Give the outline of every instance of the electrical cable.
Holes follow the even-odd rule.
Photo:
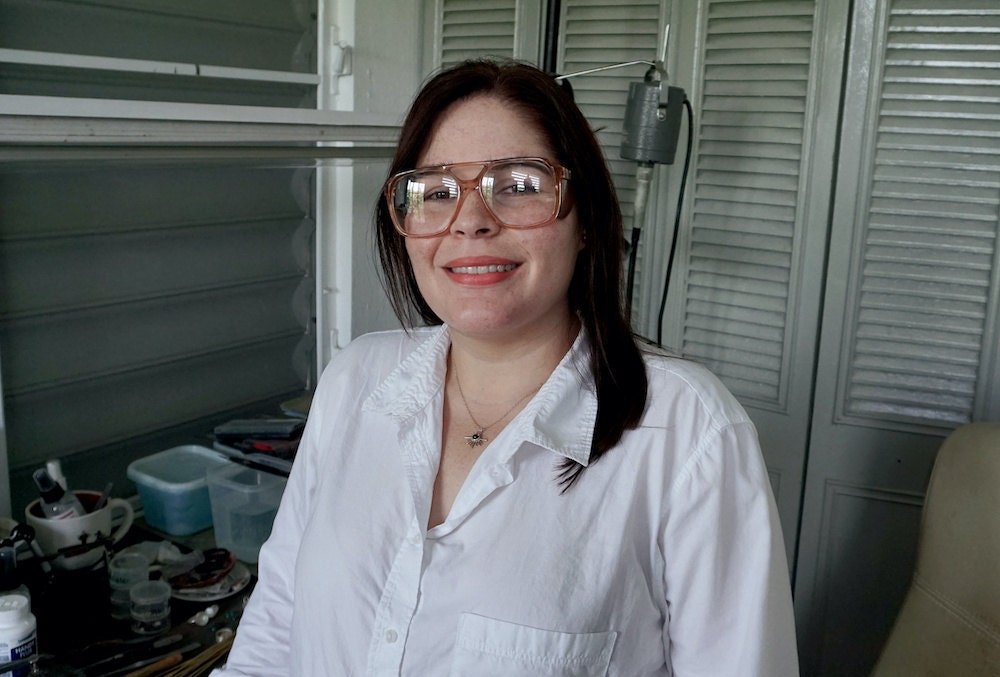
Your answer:
[[[685,96],[683,103],[688,119],[688,136],[675,215],[675,219],[669,252],[657,322],[657,345],[662,347],[662,332],[663,320],[672,270],[678,239],[682,209],[693,145],[693,110],[689,100]]]
[[[559,31],[561,4],[561,0],[548,0],[545,20],[541,67],[545,72],[555,73],[558,60],[559,46]]]

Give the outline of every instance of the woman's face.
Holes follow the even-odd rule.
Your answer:
[[[479,338],[528,340],[566,329],[573,322],[568,300],[568,291],[582,241],[575,209],[548,226],[524,230],[503,228],[490,216],[478,194],[467,196],[450,230],[442,237],[406,240],[406,247],[420,292],[433,311],[457,333]],[[542,157],[556,162],[555,154],[539,128],[520,111],[492,96],[481,95],[454,103],[439,117],[427,147],[417,161],[419,167],[517,157]],[[479,170],[475,166],[462,178],[473,178]],[[483,272],[483,266],[501,266],[493,272]]]

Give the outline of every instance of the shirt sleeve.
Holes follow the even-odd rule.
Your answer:
[[[780,525],[753,425],[739,422],[712,432],[694,452],[670,489],[663,540],[665,586],[669,616],[664,628],[666,653],[677,677],[710,677],[741,676],[783,677],[799,675],[790,585]]]
[[[292,616],[294,604],[295,574],[300,542],[308,518],[316,473],[314,466],[318,461],[314,442],[320,437],[317,429],[322,416],[311,417],[305,429],[269,538],[261,547],[258,564],[258,581],[241,618],[230,654],[224,667],[213,672],[211,677],[280,677],[290,675],[290,656]],[[314,402],[312,411],[321,410],[320,402]]]

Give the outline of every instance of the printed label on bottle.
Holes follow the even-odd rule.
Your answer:
[[[0,659],[4,663],[8,663],[32,656],[36,653],[36,633],[34,631],[16,645],[9,648],[4,644],[0,644],[0,652],[7,655]],[[31,671],[31,666],[23,666],[12,671],[0,673],[0,677],[27,677]],[[2,663],[0,663],[0,669],[2,669]]]

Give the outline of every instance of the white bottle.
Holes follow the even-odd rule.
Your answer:
[[[31,613],[28,599],[19,594],[7,594],[0,597],[0,670],[3,664],[30,657],[37,652],[36,623],[35,616]],[[31,670],[29,665],[10,672],[1,673],[5,676],[18,677],[30,674]]]

